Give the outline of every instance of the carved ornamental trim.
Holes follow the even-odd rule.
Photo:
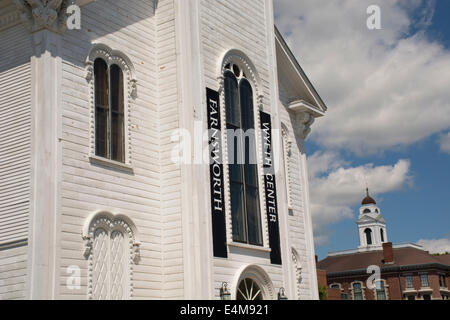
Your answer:
[[[315,120],[315,119],[324,115],[324,113],[319,111],[313,106],[307,102],[302,100],[297,101],[290,102],[288,109],[292,115],[293,122],[295,134],[301,139],[306,140],[311,131],[311,127]]]
[[[21,19],[32,32],[35,32],[43,29],[47,29],[56,32],[64,32],[66,28],[67,13],[66,13],[68,6],[73,2],[70,0],[13,0],[20,13]]]
[[[89,84],[90,96],[90,156],[95,157],[95,99],[94,76],[94,63],[97,58],[103,59],[108,66],[117,65],[121,68],[124,76],[125,114],[125,165],[132,166],[132,158],[131,115],[132,105],[137,96],[137,81],[135,69],[130,59],[120,51],[114,50],[103,44],[94,44],[85,63],[86,67],[86,79]]]
[[[139,264],[141,258],[140,251],[141,244],[138,239],[138,232],[133,222],[127,217],[123,215],[117,215],[107,212],[100,212],[90,216],[87,220],[83,228],[82,237],[84,244],[84,250],[83,255],[88,261],[88,295],[89,299],[93,299],[93,281],[92,272],[94,263],[93,258],[93,249],[95,232],[100,228],[111,231],[118,230],[128,235],[129,243],[129,255],[130,259],[129,263],[130,267],[128,275],[129,279],[129,296],[132,297],[133,293],[133,285],[132,281],[133,277],[133,269],[131,266]]]

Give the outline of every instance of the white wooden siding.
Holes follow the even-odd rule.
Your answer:
[[[28,246],[21,246],[21,247],[0,251],[0,300],[19,299],[25,299],[26,297],[25,291],[26,287],[27,254]]]
[[[237,49],[242,51],[251,59],[261,80],[260,87],[261,92],[264,96],[264,110],[269,111],[271,107],[269,103],[271,96],[269,71],[273,66],[267,54],[268,43],[265,0],[243,1],[238,0],[218,1],[201,0],[201,37],[205,80],[206,86],[215,89],[219,88],[218,78],[221,74],[217,74],[218,67],[224,54],[231,49]],[[276,288],[286,286],[283,282],[283,267],[271,265],[269,257],[260,258],[250,255],[231,253],[228,259],[214,259],[213,276],[213,291],[217,299],[222,282],[233,283],[233,279],[241,268],[248,264],[255,264],[260,266],[267,272]],[[287,256],[283,256],[284,261]]]
[[[133,266],[133,299],[157,299],[162,297],[163,283],[161,234],[163,229],[160,212],[161,204],[161,178],[158,103],[158,70],[156,59],[156,20],[153,0],[117,0],[113,1],[99,0],[82,8],[83,19],[81,31],[67,31],[63,36],[62,127],[61,234],[60,251],[60,298],[79,299],[87,299],[87,262],[83,256],[84,251],[81,230],[86,219],[90,214],[103,210],[127,215],[135,224],[139,232],[139,239],[142,243],[140,264]],[[133,170],[132,174],[92,165],[89,161],[89,117],[90,111],[89,90],[84,63],[93,43],[103,43],[115,50],[120,50],[130,59],[135,67],[138,84],[137,97],[130,106],[132,164]],[[66,268],[71,265],[79,265],[82,271],[82,290],[68,290],[65,285],[67,277]]]
[[[23,26],[17,26],[0,32],[0,42],[2,46],[0,53],[0,172],[0,245],[21,240],[26,240],[28,235],[28,225],[30,202],[31,137],[31,96],[30,47],[30,37]],[[8,43],[12,45],[3,45]]]

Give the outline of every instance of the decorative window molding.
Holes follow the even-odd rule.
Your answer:
[[[341,284],[339,283],[333,283],[331,284],[330,284],[329,288],[332,289],[337,289],[341,291],[343,290]],[[334,288],[334,287],[338,287],[339,288]]]
[[[378,297],[378,291],[382,291],[379,289],[378,290],[379,286],[378,283],[383,283],[383,284],[382,288],[384,289],[384,293],[385,299],[383,300],[389,300],[389,295],[388,291],[389,285],[388,286],[386,280],[382,279],[376,281],[376,285],[374,289],[373,288],[373,293],[376,300],[380,300]]]
[[[136,73],[133,65],[129,58],[120,51],[114,50],[103,44],[94,44],[89,54],[85,63],[86,67],[86,79],[89,85],[90,103],[90,138],[89,155],[91,162],[99,163],[105,166],[122,169],[128,171],[132,170],[132,160],[131,125],[131,113],[133,101],[137,98],[137,82]],[[103,159],[96,156],[95,145],[95,134],[96,127],[95,122],[96,106],[94,68],[94,63],[97,58],[103,59],[109,69],[112,65],[116,65],[122,70],[124,81],[124,163],[107,159]]]
[[[133,295],[133,270],[132,265],[140,262],[140,248],[141,244],[138,239],[138,232],[133,222],[127,217],[123,215],[117,215],[107,212],[100,212],[90,216],[86,221],[83,229],[82,236],[85,248],[84,252],[84,256],[88,261],[88,299],[130,299]],[[117,280],[123,285],[117,287]],[[114,279],[108,281],[105,279],[111,277]],[[101,271],[103,275],[97,274]]]
[[[297,299],[300,299],[300,294],[301,294],[300,290],[300,286],[302,282],[303,278],[302,277],[302,270],[303,268],[301,262],[300,256],[296,250],[295,248],[291,248],[291,257],[293,262],[295,275],[296,283],[296,289]]]
[[[258,163],[258,173],[263,172],[262,164],[263,162],[261,150],[262,150],[262,140],[261,133],[258,129],[261,125],[260,112],[263,108],[264,97],[261,90],[260,79],[253,64],[249,58],[241,51],[234,49],[229,51],[224,55],[218,68],[218,74],[221,74],[218,78],[221,109],[222,128],[227,128],[226,107],[224,87],[225,73],[230,65],[236,65],[242,70],[242,74],[249,82],[252,87],[254,99],[253,98],[255,121],[254,123],[256,132],[256,148]],[[228,166],[224,165],[225,202],[226,212],[227,238],[227,243],[233,243],[233,237],[231,207],[231,191],[230,174]],[[264,184],[262,175],[258,174],[261,221],[262,225],[263,239],[263,246],[269,249],[269,239],[267,213],[265,198]],[[223,152],[223,160],[225,164],[229,162],[227,145],[228,145],[226,130],[222,130]]]
[[[355,285],[360,284],[361,290],[361,292],[362,300],[366,300],[364,289],[365,289],[364,284],[362,281],[355,281],[351,283],[350,284],[350,289],[352,296],[352,300],[355,300]]]
[[[286,192],[288,207],[289,211],[293,209],[292,189],[291,166],[290,164],[292,156],[292,141],[290,137],[289,131],[284,123],[281,124],[282,130],[283,154],[283,158],[285,173]]]

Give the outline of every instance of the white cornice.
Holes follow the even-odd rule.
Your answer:
[[[6,8],[2,8],[2,13],[0,16],[0,31],[11,27],[21,22],[21,18],[20,14],[13,5],[10,6]]]
[[[301,85],[305,86],[307,90],[311,96],[314,100],[316,106],[313,106],[313,108],[320,112],[324,113],[327,111],[327,107],[307,76],[301,67],[294,55],[276,26],[274,26],[275,32],[275,39],[277,44],[281,50],[283,54],[288,60],[290,65],[295,71],[298,80]]]

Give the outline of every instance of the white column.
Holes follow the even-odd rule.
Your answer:
[[[61,45],[60,35],[49,30],[43,29],[32,34],[32,42],[36,54],[31,58],[32,88],[32,195],[31,208],[28,271],[29,299],[56,299],[56,277],[59,271],[56,265],[56,231],[58,218],[58,165],[59,149],[58,134],[61,97],[61,78],[62,62],[59,56]]]
[[[212,272],[213,264],[212,233],[211,228],[212,223],[209,202],[209,165],[188,164],[181,166],[182,182],[182,216],[184,263],[184,281],[185,299],[213,299],[214,293]],[[206,111],[206,89],[203,81],[201,48],[200,43],[199,0],[176,0],[175,4],[177,47],[177,54],[179,93],[180,127],[189,131],[194,139],[194,127],[195,121],[200,121],[203,125],[203,129],[207,130]],[[193,140],[190,149],[195,150]]]

